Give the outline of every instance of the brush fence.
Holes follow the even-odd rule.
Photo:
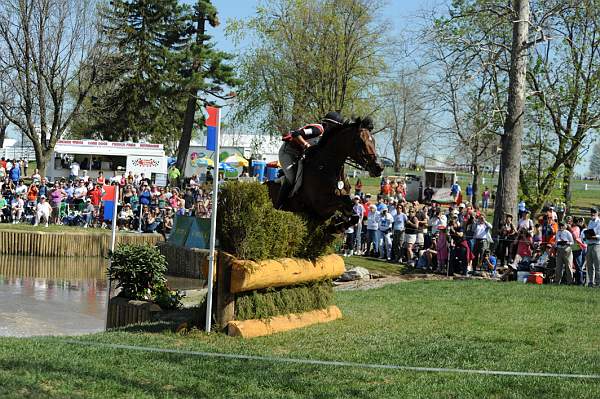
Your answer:
[[[218,327],[225,329],[229,335],[250,338],[266,335],[319,323],[332,321],[342,317],[341,311],[335,306],[301,313],[276,316],[267,319],[235,320],[235,295],[241,293],[268,288],[292,286],[303,283],[336,278],[345,272],[344,259],[337,255],[329,255],[321,257],[314,261],[287,258],[275,260],[267,260],[258,262],[237,259],[231,255],[221,252],[218,256],[216,275],[212,278],[216,280],[214,295],[214,318]],[[201,268],[205,279],[208,274],[206,268]]]
[[[93,257],[104,257],[108,255],[110,248],[111,234],[92,233],[64,232],[22,231],[0,231],[0,255],[20,255],[50,257],[74,257],[78,256]],[[117,234],[117,244],[146,244],[155,245],[164,239],[161,235],[153,234],[138,234],[128,233],[126,234]]]

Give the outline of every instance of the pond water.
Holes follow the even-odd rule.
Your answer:
[[[0,260],[0,336],[67,335],[90,333],[104,330],[106,313],[107,293],[107,283],[105,273],[108,261],[103,258],[50,258],[1,255]],[[169,277],[169,284],[174,288],[186,290],[200,287],[200,282],[197,280]]]

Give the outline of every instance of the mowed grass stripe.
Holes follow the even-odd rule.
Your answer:
[[[600,375],[600,290],[477,281],[414,281],[367,291],[337,292],[334,301],[342,309],[344,320],[250,340],[197,332],[181,335],[165,330],[173,326],[157,324],[74,338],[0,339],[0,397],[46,396],[51,397],[140,397],[340,398],[345,397],[378,398],[416,397],[429,398],[600,398],[600,383],[595,379],[567,379],[539,377],[491,376],[471,374],[429,373],[406,370],[367,369],[351,367],[325,367],[317,365],[199,357],[176,354],[161,356],[149,352],[115,350],[69,344],[67,340],[201,352],[336,362],[479,370],[506,370],[591,375]]]

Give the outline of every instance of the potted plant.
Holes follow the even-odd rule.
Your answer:
[[[110,264],[107,273],[111,281],[117,281],[116,287],[119,291],[118,295],[109,301],[107,328],[119,327],[126,325],[139,323],[154,320],[156,313],[164,309],[176,309],[181,307],[181,299],[183,295],[177,291],[169,290],[165,274],[167,270],[166,259],[156,248],[147,244],[141,245],[126,245],[118,245],[116,250],[110,254]]]

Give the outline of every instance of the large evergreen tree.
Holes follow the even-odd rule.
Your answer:
[[[234,69],[227,61],[233,59],[230,54],[217,50],[211,40],[211,36],[206,33],[207,23],[214,28],[219,22],[216,9],[212,4],[211,0],[198,0],[194,8],[193,20],[195,24],[193,28],[194,39],[188,48],[188,59],[191,63],[188,68],[183,71],[187,81],[186,92],[187,96],[183,97],[186,101],[181,134],[177,149],[177,167],[183,172],[191,140],[194,120],[203,119],[202,114],[197,115],[200,106],[219,100],[231,99],[233,94],[227,94],[225,89],[235,87],[239,82],[235,77]]]
[[[93,94],[87,103],[86,112],[78,121],[73,133],[83,136],[120,141],[138,141],[143,139],[169,144],[169,137],[177,136],[182,122],[184,102],[181,97],[182,88],[186,85],[183,70],[188,69],[187,63],[188,43],[192,33],[191,8],[179,4],[177,0],[114,0],[100,11],[104,14],[103,32],[105,40],[112,50],[111,72],[101,84],[95,87]]]

